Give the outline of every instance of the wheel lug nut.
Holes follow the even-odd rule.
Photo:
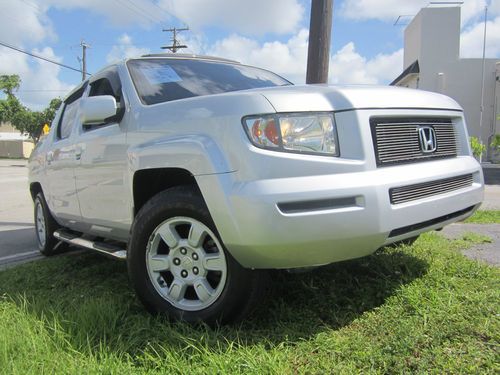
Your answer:
[[[181,276],[184,278],[186,278],[188,276],[188,272],[186,270],[182,270],[181,272]]]
[[[187,251],[185,248],[181,248],[180,250],[181,254],[186,255]]]
[[[193,260],[198,260],[198,255],[195,253],[194,252],[192,256]]]
[[[199,271],[197,267],[195,267],[193,268],[193,272],[196,276],[197,275]]]
[[[173,262],[175,266],[176,265],[180,265],[180,263],[181,263],[179,258],[174,258]]]

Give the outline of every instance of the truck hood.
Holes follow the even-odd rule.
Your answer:
[[[459,104],[451,98],[440,94],[418,90],[388,86],[363,86],[359,85],[353,86],[313,85],[299,85],[295,86],[283,86],[257,90],[268,99],[277,112],[325,111],[334,111],[358,109],[410,108],[458,110],[462,110]]]

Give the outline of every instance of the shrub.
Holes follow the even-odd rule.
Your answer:
[[[500,134],[496,134],[492,139],[491,144],[490,142],[490,147],[495,151],[500,151]]]
[[[473,155],[477,158],[479,158],[486,150],[486,146],[480,142],[480,140],[476,137],[470,137],[470,143]]]

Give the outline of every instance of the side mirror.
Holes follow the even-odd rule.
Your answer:
[[[98,124],[105,123],[107,119],[116,115],[117,113],[117,105],[116,101],[114,97],[109,95],[102,95],[104,96],[87,97],[82,100],[81,109],[81,114],[80,118],[83,125],[93,125]]]

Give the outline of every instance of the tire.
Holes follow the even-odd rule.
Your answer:
[[[58,253],[66,247],[53,236],[54,231],[60,228],[50,212],[42,192],[39,192],[36,196],[34,202],[34,218],[36,235],[39,251],[46,256],[50,256]]]
[[[163,191],[152,198],[141,208],[134,222],[127,256],[129,277],[140,300],[150,312],[164,314],[174,320],[182,320],[190,323],[204,322],[210,325],[223,324],[240,320],[251,311],[265,288],[266,271],[251,271],[240,266],[224,247],[202,197],[198,190],[190,186],[180,186]]]

